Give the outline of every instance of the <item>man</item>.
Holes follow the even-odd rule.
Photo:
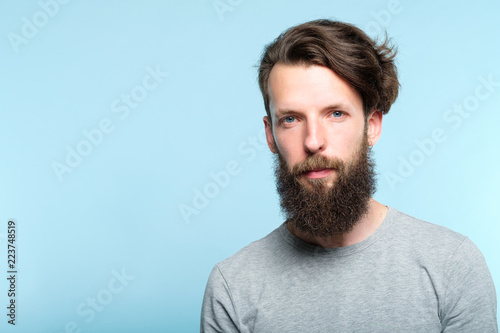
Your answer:
[[[375,190],[374,167],[369,151],[381,135],[382,119],[397,97],[399,84],[393,60],[395,54],[387,42],[378,46],[358,28],[348,24],[326,20],[317,20],[291,28],[266,47],[259,69],[259,82],[267,114],[264,121],[268,145],[276,157],[276,181],[286,222],[264,238],[251,244],[214,267],[208,282],[203,303],[201,325],[201,332],[498,332],[496,317],[496,295],[491,276],[481,253],[469,239],[446,228],[418,220],[377,202],[371,197]]]

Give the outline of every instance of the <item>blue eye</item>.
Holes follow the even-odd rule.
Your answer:
[[[285,118],[284,117],[284,122],[289,123],[293,123],[291,122],[295,121],[295,118],[293,116],[289,116]]]
[[[332,114],[332,116],[338,118],[342,116],[343,114],[343,112],[339,111],[334,111]]]

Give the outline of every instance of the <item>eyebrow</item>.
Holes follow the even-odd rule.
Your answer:
[[[289,109],[278,109],[275,113],[276,118],[292,114],[302,114],[303,112],[297,110]],[[322,110],[346,110],[349,108],[344,104],[333,104],[323,108]]]

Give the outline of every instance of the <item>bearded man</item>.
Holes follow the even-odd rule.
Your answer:
[[[482,254],[468,238],[443,227],[421,221],[382,204],[372,198],[375,188],[374,164],[370,152],[381,135],[382,119],[397,97],[399,85],[394,59],[395,53],[387,42],[378,45],[359,29],[349,24],[326,20],[317,20],[291,28],[266,47],[259,67],[259,82],[267,114],[264,121],[268,146],[276,157],[276,183],[286,221],[266,237],[249,245],[214,267],[208,282],[203,302],[201,332],[498,332],[496,317],[496,295],[492,279]]]

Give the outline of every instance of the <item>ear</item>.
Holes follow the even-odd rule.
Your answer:
[[[272,131],[272,127],[271,120],[266,116],[265,115],[263,119],[265,126],[265,130],[267,143],[269,148],[271,152],[276,154],[277,153],[277,149],[273,135]]]
[[[367,120],[367,132],[368,142],[370,146],[373,146],[379,139],[381,135],[382,125],[382,120],[383,116],[381,112],[375,109],[371,113],[368,117]]]

